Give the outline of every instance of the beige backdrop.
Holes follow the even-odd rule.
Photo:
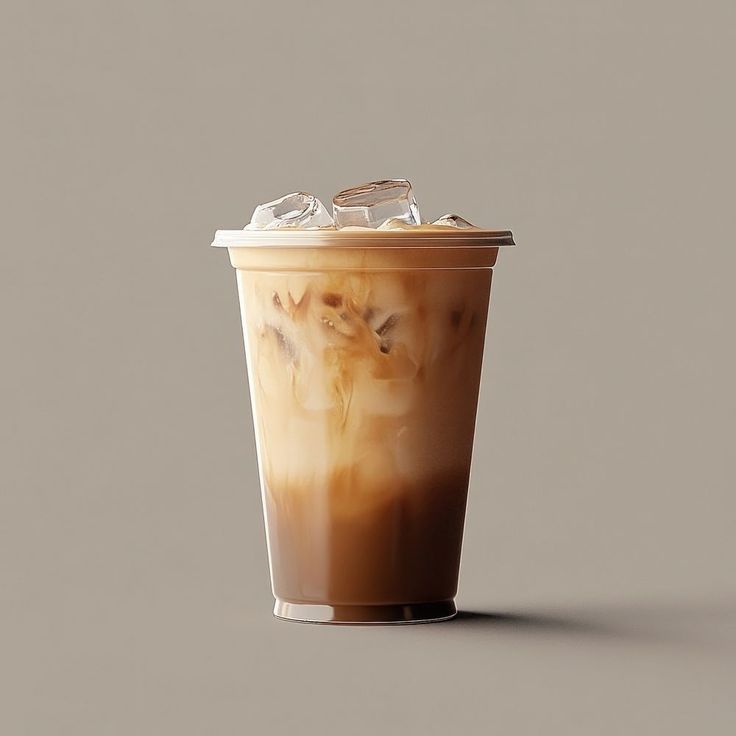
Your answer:
[[[0,733],[72,736],[421,733],[620,734],[732,734],[736,728],[735,473],[734,224],[736,4],[724,2],[301,1],[11,2],[2,5],[2,161],[0,569]],[[234,277],[224,254],[207,248],[215,227],[241,227],[255,203],[300,188],[323,196],[366,179],[410,177],[425,216],[456,210],[476,223],[513,230],[520,247],[502,254],[496,273],[459,602],[467,614],[456,623],[391,629],[308,627],[273,621]]]

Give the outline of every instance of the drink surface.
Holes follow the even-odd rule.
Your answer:
[[[350,248],[230,248],[231,259],[236,266],[247,350],[274,594],[284,602],[340,605],[374,605],[448,600],[455,595],[470,463],[494,250],[453,234],[451,247],[404,248],[405,237],[374,232]]]

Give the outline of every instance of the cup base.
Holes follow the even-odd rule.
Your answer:
[[[285,620],[306,623],[335,624],[394,624],[429,623],[447,620],[454,617],[457,612],[454,600],[450,600],[421,603],[378,605],[336,605],[292,603],[276,599],[273,613],[276,617]]]

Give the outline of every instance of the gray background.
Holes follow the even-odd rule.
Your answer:
[[[733,443],[736,428],[733,235],[736,9],[734,2],[385,2],[45,2],[2,3],[2,162],[0,572],[0,731],[7,735],[391,733],[728,734],[736,729],[735,522]],[[479,224],[513,228],[519,247],[502,255],[496,273],[459,602],[469,614],[455,623],[399,628],[311,627],[273,621],[234,277],[224,254],[207,248],[215,227],[241,227],[255,203],[301,187],[324,197],[352,183],[392,176],[410,177],[426,217],[454,209]]]

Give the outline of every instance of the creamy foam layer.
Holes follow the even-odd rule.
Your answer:
[[[288,270],[293,271],[397,269],[466,268],[489,268],[495,264],[499,248],[513,244],[511,232],[436,226],[413,226],[405,229],[386,230],[362,228],[307,230],[302,229],[252,230],[220,230],[216,232],[214,246],[227,247],[232,265],[237,269],[252,270]]]

